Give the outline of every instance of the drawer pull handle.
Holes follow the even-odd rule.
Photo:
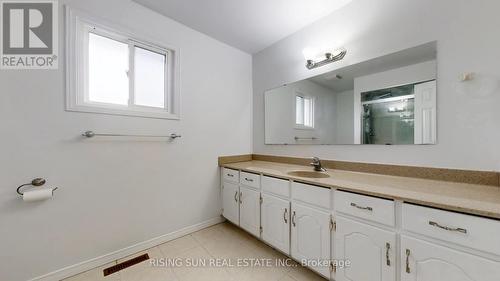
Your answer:
[[[391,266],[391,263],[389,254],[390,248],[391,248],[390,243],[386,243],[386,262],[387,266]]]
[[[237,199],[238,193],[238,191],[236,191],[234,196],[235,202],[238,202],[238,197]]]
[[[229,174],[228,172],[227,176],[231,177],[235,177],[234,176],[233,174]]]
[[[449,231],[455,232],[459,232],[465,234],[467,234],[467,230],[463,228],[452,228],[447,226],[443,226],[438,223],[433,221],[429,221],[429,225],[442,229]]]
[[[350,203],[351,206],[359,209],[364,210],[373,211],[373,208],[368,206],[367,207],[363,207],[358,205],[355,203]]]
[[[296,224],[295,221],[296,213],[297,212],[293,211],[292,220],[292,224],[295,228]]]
[[[411,271],[409,261],[409,257],[411,253],[412,252],[408,249],[406,249],[406,273],[409,273],[407,274],[411,273]]]
[[[242,204],[242,192],[240,192],[239,195],[239,203]]]
[[[288,211],[285,207],[284,215],[283,216],[285,224],[289,223],[288,222],[288,218],[287,220],[288,215]]]
[[[250,179],[245,177],[245,180],[249,182],[253,182],[253,179]]]

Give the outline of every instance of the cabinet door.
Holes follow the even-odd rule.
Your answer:
[[[290,251],[290,204],[289,202],[270,195],[262,194],[263,199],[261,207],[262,239],[277,249],[289,255]]]
[[[240,226],[247,231],[252,234],[259,237],[260,235],[260,192],[256,191],[253,189],[242,186],[240,186],[240,194],[239,198],[240,208]]]
[[[392,281],[396,280],[396,234],[392,232],[387,231],[337,216],[334,244],[335,256],[336,260],[349,260],[351,264],[349,267],[338,267],[335,276],[335,280],[340,281]]]
[[[223,208],[223,216],[234,224],[239,225],[239,189],[237,184],[227,182],[223,182],[222,194]]]
[[[330,216],[328,213],[298,204],[292,202],[291,233],[291,253],[292,257],[300,262],[308,261],[308,267],[326,277],[330,278],[330,269],[329,265],[330,257]]]
[[[401,265],[401,281],[441,281],[445,280],[460,281],[498,281],[500,277],[500,263],[470,254],[419,240],[402,235],[401,240],[401,256],[402,260]]]

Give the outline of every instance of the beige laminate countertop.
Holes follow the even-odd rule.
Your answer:
[[[500,219],[500,188],[495,186],[478,185],[412,178],[373,174],[331,169],[327,170],[331,178],[306,178],[287,175],[289,171],[306,170],[312,171],[312,167],[254,160],[220,165],[224,167],[271,176],[299,181],[305,183],[348,191],[385,198],[399,200],[412,203],[493,218]]]

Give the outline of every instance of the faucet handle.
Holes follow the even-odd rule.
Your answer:
[[[320,160],[318,157],[313,157],[312,160],[313,162],[309,164],[312,166],[314,166],[314,170],[317,171],[323,171],[323,172],[327,170],[323,168]]]

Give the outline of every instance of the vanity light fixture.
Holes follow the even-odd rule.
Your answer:
[[[341,60],[346,56],[347,51],[345,48],[341,48],[336,50],[332,52],[328,52],[324,54],[325,59],[324,59],[320,61],[316,61],[310,58],[307,58],[307,60],[306,67],[311,70],[312,69],[323,66],[327,64]]]

